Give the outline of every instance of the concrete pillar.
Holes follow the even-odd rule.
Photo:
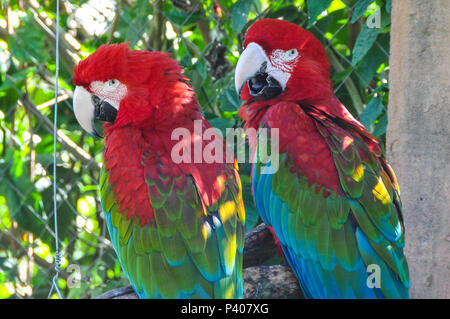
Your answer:
[[[450,102],[450,1],[446,0],[423,1],[419,0],[394,0],[392,6],[390,70],[390,89],[388,113],[387,146],[388,160],[398,176],[406,224],[406,251],[410,272],[412,298],[450,298]]]

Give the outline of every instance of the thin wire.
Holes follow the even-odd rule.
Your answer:
[[[50,297],[54,289],[62,300],[63,299],[62,295],[57,284],[57,280],[59,276],[60,272],[61,255],[59,248],[58,223],[57,212],[57,175],[56,170],[57,154],[57,124],[58,102],[57,100],[59,95],[59,26],[59,0],[56,0],[56,14],[55,37],[55,88],[54,120],[53,131],[53,195],[54,217],[55,248],[55,274],[52,281],[52,286],[49,293],[48,297]]]

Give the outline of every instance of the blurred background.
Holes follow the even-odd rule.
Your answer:
[[[311,31],[325,46],[330,61],[332,78],[336,94],[347,107],[381,142],[384,148],[387,120],[390,20],[391,0],[300,0],[296,1],[276,0],[175,0],[171,1],[127,0],[86,0],[74,1],[60,0],[60,24],[56,25],[56,0],[28,0],[12,1],[2,0],[0,16],[0,298],[48,298],[54,273],[55,243],[53,215],[52,171],[53,159],[53,122],[55,75],[55,30],[60,29],[60,68],[58,106],[57,187],[59,241],[62,257],[60,274],[57,284],[65,298],[90,298],[111,289],[128,285],[117,261],[109,238],[101,209],[97,187],[99,168],[102,163],[103,141],[86,134],[77,123],[72,113],[72,74],[74,66],[104,43],[130,42],[131,48],[167,51],[183,66],[195,89],[204,115],[214,127],[223,130],[227,127],[241,127],[236,114],[241,103],[234,89],[234,67],[240,54],[245,31],[255,20],[263,18],[281,18],[295,23]],[[253,204],[250,186],[250,166],[244,163],[240,168],[244,191],[248,231],[260,222]],[[280,263],[281,259],[275,255],[266,264]],[[53,289],[50,298],[58,298]]]

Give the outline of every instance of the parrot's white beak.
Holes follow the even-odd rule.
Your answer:
[[[90,93],[84,88],[80,86],[77,86],[74,91],[73,98],[73,108],[75,116],[77,120],[83,129],[89,133],[94,135],[99,136],[94,126],[94,119],[95,107],[92,101],[92,94]]]
[[[82,128],[94,136],[101,137],[96,130],[94,124],[94,120],[97,120],[110,122],[114,122],[117,115],[117,108],[112,105],[105,99],[101,99],[97,96],[87,91],[84,87],[76,86],[73,96],[73,108],[75,116]]]
[[[250,94],[255,98],[268,99],[278,96],[284,89],[288,79],[283,72],[273,66],[262,47],[256,43],[250,42],[242,53],[238,61],[235,72],[235,88],[239,95],[247,82]]]
[[[235,73],[235,86],[236,90],[239,94],[243,87],[245,82],[254,76],[260,69],[263,63],[268,63],[269,61],[262,47],[257,44],[253,42],[248,44],[246,48],[242,53],[240,57],[236,66]]]

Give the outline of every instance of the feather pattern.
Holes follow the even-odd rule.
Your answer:
[[[73,82],[86,97],[90,94],[109,103],[117,110],[117,117],[104,124],[105,145],[104,162],[100,180],[101,200],[112,242],[123,270],[139,296],[145,298],[239,298],[243,296],[242,265],[245,217],[240,179],[237,173],[237,166],[232,163],[198,162],[188,155],[188,161],[176,162],[171,152],[180,144],[182,150],[200,147],[201,155],[205,149],[205,142],[197,143],[210,126],[203,117],[193,89],[176,60],[170,58],[168,53],[130,49],[127,43],[100,46],[92,55],[78,63],[74,70]],[[83,119],[95,118],[91,108],[87,107],[89,102],[74,103]],[[183,132],[181,141],[174,141],[177,130]],[[223,141],[215,138],[214,145],[225,148]],[[92,131],[89,125],[82,126]],[[198,123],[200,132],[195,129]]]
[[[106,140],[105,163],[102,170],[100,184],[102,204],[112,242],[118,256],[122,268],[140,298],[243,298],[242,262],[245,217],[240,180],[235,167],[231,164],[206,164],[202,167],[194,168],[173,163],[167,150],[170,145],[165,145],[166,136],[154,136],[137,129],[124,127],[108,133]],[[142,137],[134,142],[141,147],[133,154],[126,150],[130,147],[130,138]],[[206,185],[205,181],[216,181],[220,179],[220,183]],[[205,187],[215,187],[214,192],[206,190]],[[136,205],[132,202],[141,202],[146,204]],[[118,192],[127,191],[127,196]],[[142,209],[147,209],[145,215]]]
[[[266,161],[258,158],[258,150],[252,172],[253,192],[257,208],[264,222],[272,227],[280,240],[285,256],[298,277],[305,296],[313,298],[407,298],[409,285],[408,268],[403,252],[404,228],[397,186],[392,171],[386,170],[387,164],[372,144],[373,138],[353,123],[335,119],[332,115],[310,105],[301,105],[294,103],[281,102],[272,106],[265,115],[263,122],[269,128],[284,127],[280,132],[280,166],[277,172],[271,175],[261,173]],[[381,286],[372,288],[367,284],[370,273],[369,269],[372,264],[379,265]],[[309,143],[305,143],[304,137],[309,137]],[[332,164],[325,167],[324,163]]]

